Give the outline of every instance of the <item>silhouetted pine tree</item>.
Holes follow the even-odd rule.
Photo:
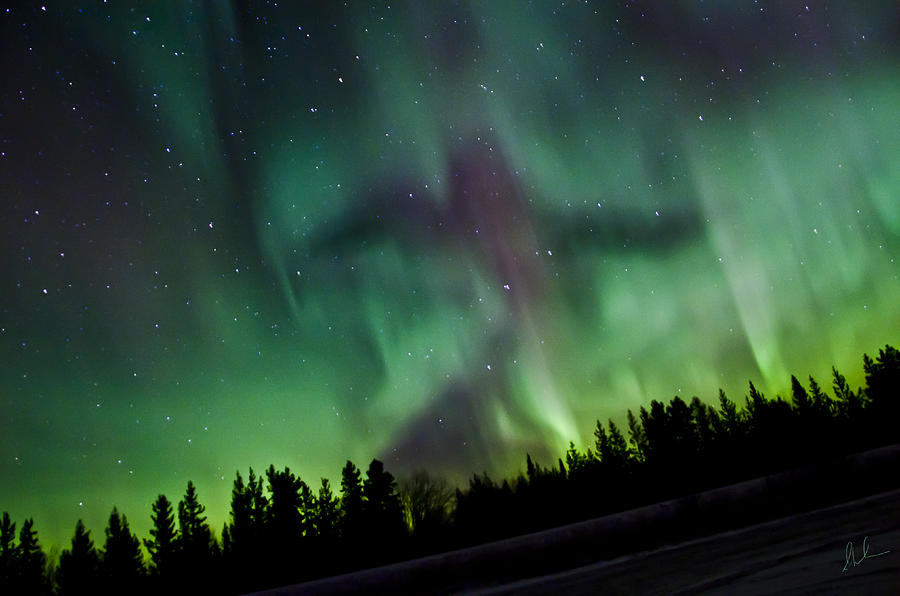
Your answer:
[[[575,447],[575,443],[570,441],[565,460],[568,482],[564,490],[552,495],[553,500],[549,505],[560,514],[557,524],[588,516],[598,508],[597,494],[601,488],[598,468],[600,464],[595,453],[589,447],[583,453]]]
[[[503,526],[505,515],[500,510],[502,506],[502,499],[499,488],[485,472],[480,475],[476,474],[470,479],[468,488],[464,491],[457,488],[455,498],[456,503],[455,518],[456,528],[464,542],[468,544],[489,541],[505,534]],[[532,491],[538,486],[543,475],[540,470],[539,466],[535,466],[535,473]]]
[[[786,449],[785,440],[793,435],[793,426],[794,416],[789,404],[779,396],[769,401],[750,381],[749,386],[750,390],[746,399],[747,419],[752,451],[750,469],[754,475],[783,470],[796,462],[796,454]]]
[[[305,481],[300,480],[300,500],[301,522],[301,534],[306,539],[302,543],[305,549],[311,544],[311,539],[315,538],[317,534],[315,519],[315,514],[317,507],[317,496]]]
[[[813,413],[812,401],[808,393],[796,376],[791,375],[791,397],[795,418],[793,432],[782,439],[786,448],[792,451],[795,456],[799,455],[803,459],[809,456],[813,437]]]
[[[675,435],[669,427],[668,418],[664,404],[656,400],[652,400],[649,411],[641,405],[640,412],[640,421],[646,440],[645,458],[648,466],[654,470],[654,475],[658,471],[668,474],[671,470],[670,465],[676,449],[674,442]]]
[[[691,408],[681,397],[675,395],[666,408],[666,414],[670,436],[675,452],[673,456],[679,466],[679,471],[683,473],[685,468],[691,466],[696,460],[698,449],[698,437]]]
[[[361,549],[365,536],[363,502],[363,488],[360,470],[352,461],[348,460],[342,470],[341,483],[340,513],[339,530],[344,551],[344,563],[347,568],[354,568],[359,562],[362,555]]]
[[[722,389],[719,389],[719,411],[721,423],[721,427],[717,429],[718,438],[724,439],[727,435],[739,442],[743,439],[746,433],[746,428],[744,412],[739,411],[736,404],[728,398]]]
[[[0,521],[0,594],[48,594],[50,587],[46,574],[46,557],[39,544],[36,531],[31,518],[25,520],[19,533],[19,541],[16,545],[15,529],[16,525],[11,519],[8,512],[4,512]]]
[[[321,483],[315,503],[315,510],[313,520],[316,535],[324,545],[333,545],[337,541],[339,529],[340,499],[333,493],[329,480],[321,477]]]
[[[896,441],[900,440],[900,387],[900,351],[887,344],[879,353],[878,357],[874,361],[866,353],[863,358],[866,384],[865,392],[870,402],[871,418],[875,432],[879,440],[886,441]]]
[[[401,546],[402,539],[405,535],[405,530],[399,497],[394,476],[384,469],[383,462],[374,458],[368,468],[363,486],[363,508],[366,528],[373,542],[370,542],[375,561],[384,561],[393,557]]]
[[[596,457],[590,447],[583,454],[578,450],[573,441],[569,441],[569,448],[566,453],[565,462],[565,466],[568,472],[568,476],[577,480],[587,474],[591,473],[592,464],[596,461]]]
[[[299,570],[297,563],[300,558],[304,529],[304,501],[303,488],[308,493],[308,487],[286,467],[283,471],[277,471],[271,465],[266,472],[270,497],[270,502],[266,512],[266,522],[267,550],[274,565],[272,576],[283,582],[289,575],[295,578],[308,570]]]
[[[810,374],[809,380],[810,412],[810,433],[808,455],[815,459],[819,459],[836,454],[842,448],[835,442],[828,439],[838,431],[836,423],[836,404],[822,389],[815,379]]]
[[[627,424],[629,431],[629,442],[636,461],[641,462],[645,460],[647,448],[646,436],[640,421],[633,413],[630,409],[627,412]]]
[[[536,466],[535,484],[520,482],[515,493],[507,479],[498,485],[485,473],[470,478],[468,489],[464,491],[457,489],[456,494],[455,526],[462,544],[472,544],[528,531],[541,527],[552,517],[559,515],[559,509],[540,507],[544,503],[552,503],[552,493],[546,489],[553,488],[560,490],[565,487],[556,469],[547,469]],[[524,494],[531,498],[524,507],[517,502]]]
[[[694,396],[691,401],[690,406],[693,425],[697,442],[697,447],[701,469],[707,467],[710,463],[709,458],[715,447],[715,427],[718,414],[715,409],[701,401],[698,397]],[[705,474],[710,471],[704,470]]]
[[[206,520],[205,508],[199,501],[193,481],[188,481],[185,495],[178,505],[178,516],[179,528],[177,549],[179,562],[178,567],[180,584],[187,591],[210,591],[216,579],[216,564],[219,553],[218,544]]]
[[[747,447],[747,435],[746,412],[739,410],[735,402],[729,399],[720,387],[718,397],[719,404],[717,417],[711,419],[713,426],[716,449],[713,458],[712,464],[719,484],[736,480],[742,476],[748,460],[752,455]]]
[[[609,437],[609,449],[608,454],[610,458],[610,462],[626,471],[632,454],[624,436],[612,419],[608,419]]]
[[[812,408],[812,402],[806,390],[795,375],[791,375],[791,382],[792,405],[800,420],[808,419]]]
[[[879,350],[879,355],[874,361],[865,353],[863,357],[866,386],[866,392],[873,405],[880,403],[892,403],[896,401],[896,395],[900,386],[900,351],[887,344],[884,348]]]
[[[627,496],[624,491],[627,487],[623,484],[630,470],[630,460],[632,453],[622,433],[611,419],[608,419],[609,432],[598,419],[594,430],[595,446],[599,466],[595,466],[591,474],[597,477],[591,484],[591,496],[594,503],[593,513],[598,514],[602,512],[618,508]],[[616,486],[616,491],[610,491],[609,486]]]
[[[256,476],[251,467],[246,485],[241,475],[238,471],[233,486],[229,522],[225,524],[222,535],[223,553],[227,572],[231,578],[232,584],[238,591],[247,591],[254,587],[254,575],[267,566],[264,540],[265,532],[266,509],[268,501],[263,492],[263,478]]]
[[[152,525],[149,531],[151,539],[144,539],[143,543],[150,556],[149,574],[151,578],[150,584],[156,592],[167,591],[173,588],[176,580],[178,560],[178,550],[179,539],[176,531],[174,512],[172,504],[165,495],[159,494],[152,506],[151,521]]]
[[[720,447],[718,443],[719,431],[722,425],[720,414],[716,408],[703,402],[697,397],[693,397],[690,404],[691,415],[697,443],[697,457],[694,476],[699,486],[712,487],[719,483],[718,473],[719,457],[718,451]]]
[[[105,533],[106,538],[102,555],[101,566],[102,583],[106,593],[113,594],[134,593],[140,590],[145,572],[139,540],[131,531],[126,517],[113,508]]]
[[[844,377],[836,368],[832,367],[833,382],[832,386],[836,401],[836,423],[841,430],[842,435],[846,437],[853,444],[861,447],[874,445],[873,437],[867,432],[866,425],[860,423],[869,418],[869,413],[866,407],[867,397],[861,388],[856,391],[852,390]]]
[[[85,528],[83,522],[79,519],[76,525],[75,531],[70,548],[62,551],[56,575],[57,594],[61,596],[70,595],[81,595],[96,594],[100,587],[98,580],[100,561],[99,555],[90,536],[90,531]]]
[[[533,530],[542,527],[546,522],[550,505],[549,499],[553,495],[551,473],[532,459],[531,455],[526,453],[526,474],[524,479],[517,484],[516,496],[521,502],[520,508],[528,514],[519,522],[524,529]],[[476,475],[470,482],[468,491],[464,492],[456,491],[456,509],[455,513],[456,525],[460,526],[460,519],[477,519],[479,503],[489,503],[485,488],[492,491],[496,490],[486,473],[483,478]],[[477,500],[469,498],[474,489],[478,489],[483,493]]]
[[[809,392],[813,414],[818,422],[819,421],[832,418],[835,412],[835,405],[833,401],[821,388],[814,378],[810,374],[809,379]]]
[[[11,594],[49,594],[50,586],[47,576],[47,559],[38,541],[37,532],[33,526],[33,519],[29,518],[24,521],[19,535],[17,580]]]
[[[538,474],[538,469],[532,458],[530,454],[526,453],[526,477],[529,482],[533,482]]]
[[[667,497],[684,491],[693,481],[696,468],[698,441],[693,423],[692,409],[677,395],[665,407],[660,401],[652,400],[649,412],[642,407],[640,415],[648,446],[647,461],[654,476],[658,477],[659,483]]]
[[[12,521],[8,512],[3,512],[0,522],[0,593],[13,593],[12,590],[15,584],[16,575],[18,571],[18,551],[16,545],[15,523]]]

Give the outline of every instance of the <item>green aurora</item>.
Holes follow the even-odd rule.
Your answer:
[[[900,57],[895,3],[709,2],[472,2],[368,3],[157,2],[138,7],[77,2],[22,6],[0,13],[4,81],[0,95],[0,190],[3,194],[2,297],[0,304],[0,507],[19,521],[33,515],[43,544],[64,544],[80,516],[98,538],[114,504],[144,536],[153,500],[160,491],[177,501],[192,478],[215,528],[225,520],[235,470],[288,465],[308,481],[335,476],[348,458],[362,465],[377,455],[397,475],[423,466],[457,480],[480,470],[507,476],[522,468],[526,451],[549,463],[572,441],[586,446],[595,422],[676,394],[713,400],[719,387],[741,402],[748,378],[769,395],[788,390],[791,373],[828,383],[832,363],[859,385],[862,353],[900,340]]]

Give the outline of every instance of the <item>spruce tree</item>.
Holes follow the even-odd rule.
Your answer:
[[[810,411],[812,407],[812,403],[807,391],[799,381],[796,376],[792,375],[791,380],[792,405],[800,420],[809,420]]]
[[[853,391],[847,382],[845,377],[834,367],[832,367],[833,382],[832,386],[837,402],[837,413],[845,424],[851,421],[859,422],[865,405],[863,390]]]
[[[46,573],[47,559],[38,541],[37,532],[34,528],[33,519],[29,518],[24,521],[19,535],[18,558],[17,589],[9,593],[34,594],[42,594],[49,593],[49,583]]]
[[[267,517],[268,535],[275,553],[281,555],[292,555],[296,553],[303,533],[303,501],[302,488],[306,485],[303,481],[294,475],[287,466],[283,471],[276,471],[274,466],[270,466],[266,472],[270,497],[270,504],[267,510]]]
[[[107,593],[119,593],[134,592],[141,584],[145,572],[142,553],[140,549],[140,541],[131,531],[126,517],[113,508],[105,533],[106,538],[102,556],[101,569]]]
[[[341,535],[349,540],[353,540],[362,533],[363,500],[361,475],[360,470],[349,459],[342,470],[340,507],[341,515]]]
[[[60,596],[72,594],[76,595],[96,593],[99,588],[98,577],[100,562],[99,555],[90,536],[90,531],[85,528],[83,521],[78,519],[70,548],[62,551],[56,576],[57,592]]]
[[[187,559],[203,558],[209,553],[211,537],[211,531],[205,517],[205,506],[199,503],[195,486],[192,482],[188,481],[184,498],[179,502],[178,513],[180,546],[183,554]]]
[[[18,570],[18,550],[16,546],[15,528],[16,524],[12,521],[8,512],[3,512],[0,522],[0,593],[11,593]]]
[[[174,573],[177,556],[178,536],[176,532],[173,506],[164,494],[159,494],[152,506],[151,522],[152,526],[149,532],[152,539],[145,539],[143,543],[150,555],[150,574],[157,578],[171,578]]]
[[[610,418],[608,421],[609,450],[608,454],[617,469],[623,469],[627,466],[630,455],[630,451],[627,443],[622,433]]]
[[[210,582],[214,580],[214,564],[219,553],[218,544],[206,520],[205,507],[199,502],[195,486],[192,482],[188,481],[185,495],[178,505],[179,537],[178,541],[179,561],[178,570],[183,589],[187,591],[210,590]]]
[[[400,540],[405,531],[399,497],[397,493],[395,480],[392,474],[385,470],[381,460],[373,459],[368,468],[363,486],[365,521],[366,527],[372,540],[371,545],[375,550],[376,560],[383,561],[390,557],[399,545]]]
[[[238,471],[233,485],[229,519],[223,530],[223,554],[228,565],[227,570],[238,584],[239,588],[250,588],[249,583],[253,570],[259,569],[264,563],[265,554],[263,553],[266,509],[268,502],[263,492],[262,477],[257,477],[251,467],[246,484]]]
[[[321,478],[321,483],[316,500],[315,521],[316,534],[326,543],[331,543],[337,538],[340,508],[340,501],[338,497],[334,495],[328,478]]]

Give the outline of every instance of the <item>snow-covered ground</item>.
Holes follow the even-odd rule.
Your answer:
[[[657,594],[704,593],[737,595],[744,594],[900,594],[900,491],[892,491],[856,501],[652,551],[635,554],[563,572],[476,591],[481,594]]]

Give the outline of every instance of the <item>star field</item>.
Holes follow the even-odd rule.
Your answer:
[[[898,340],[900,273],[900,92],[897,6],[891,2],[697,2],[601,2],[164,2],[132,7],[110,2],[15,3],[0,10],[0,222],[0,507],[18,520],[32,515],[44,544],[63,544],[80,516],[97,536],[115,504],[140,535],[149,527],[150,504],[160,491],[176,501],[192,478],[216,528],[223,523],[235,471],[288,465],[308,480],[336,476],[344,462],[381,458],[398,475],[422,466],[457,480],[480,470],[509,475],[523,466],[525,451],[551,462],[570,441],[587,442],[595,422],[676,394],[713,399],[719,387],[741,402],[748,378],[769,395],[787,390],[791,373],[829,379],[831,365],[855,375],[861,354]]]

